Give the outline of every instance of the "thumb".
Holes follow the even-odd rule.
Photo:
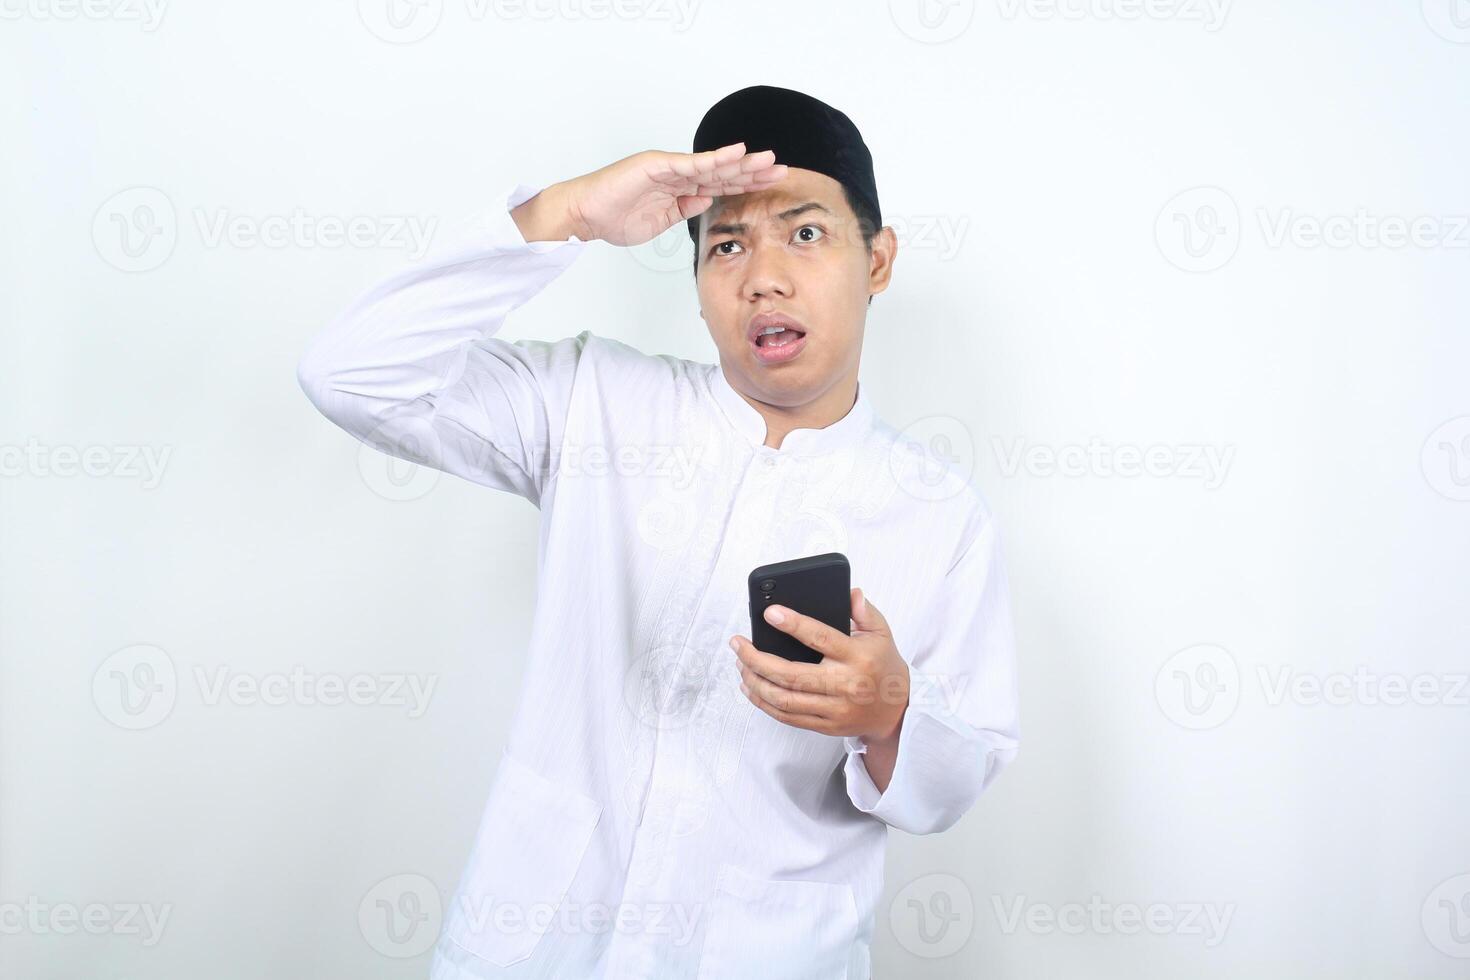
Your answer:
[[[886,620],[873,604],[869,602],[860,588],[853,588],[851,592],[851,602],[852,608],[851,617],[857,630],[865,632],[875,632],[886,633],[888,628]]]

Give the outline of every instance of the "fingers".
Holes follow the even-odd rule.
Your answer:
[[[699,196],[722,197],[728,197],[762,190],[771,185],[775,182],[737,181],[731,181],[726,183],[716,184],[703,184],[695,185],[691,188],[681,186],[680,191],[688,190],[690,194],[695,194]]]
[[[772,151],[764,151],[756,154],[748,154],[738,160],[715,167],[709,170],[702,170],[693,176],[706,180],[713,179],[722,180],[730,180],[745,177],[752,178],[780,166],[784,172],[785,165],[777,165],[772,162],[774,155]]]
[[[755,171],[730,169],[710,174],[700,174],[693,178],[685,178],[675,175],[675,182],[684,187],[698,187],[701,193],[731,194],[742,193],[771,186],[785,178],[787,171],[786,165],[774,165]]]
[[[793,662],[774,654],[759,650],[746,637],[736,635],[732,640],[741,668],[778,686],[791,690],[830,696],[838,693],[832,681],[819,665]]]
[[[742,666],[741,690],[753,701],[763,702],[768,706],[789,716],[805,715],[814,720],[829,720],[831,712],[840,705],[829,696],[791,690],[774,683]]]
[[[722,180],[713,178],[693,184],[685,183],[681,184],[681,189],[687,189],[691,187],[701,195],[722,196],[729,196],[761,190],[776,185],[785,175],[784,170],[780,175],[770,176],[768,172],[752,175],[736,175]]]
[[[842,706],[838,698],[788,686],[792,682],[800,688],[817,685],[813,674],[789,670],[796,666],[783,658],[759,650],[742,635],[732,638],[736,647],[741,675],[740,690],[751,703],[783,724],[830,735],[835,731],[836,715]],[[750,663],[760,663],[762,668],[772,670],[785,682],[758,672]]]
[[[786,712],[770,704],[757,696],[747,692],[747,698],[760,710],[777,721],[790,726],[829,735],[839,734],[836,722],[818,716]]]
[[[765,613],[766,620],[778,629],[791,635],[804,645],[825,657],[833,657],[840,660],[846,658],[850,650],[851,637],[814,618],[796,612],[787,607],[773,604],[767,607]]]
[[[738,161],[744,156],[744,143],[738,143],[712,150],[699,153],[670,153],[666,159],[667,166],[680,176],[693,177],[712,173],[723,165]],[[762,151],[770,154],[774,158],[772,151]]]
[[[774,151],[766,150],[743,155],[743,142],[715,150],[697,154],[668,154],[664,161],[666,174],[683,179],[681,193],[718,196],[742,193],[774,184],[786,176],[788,166],[774,163]]]
[[[688,220],[706,211],[713,204],[713,200],[710,196],[682,195],[675,200],[682,220]]]
[[[889,636],[889,627],[885,617],[872,603],[861,589],[855,587],[851,592],[851,617],[856,632],[875,633]]]

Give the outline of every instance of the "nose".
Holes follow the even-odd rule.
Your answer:
[[[745,277],[743,285],[744,297],[749,301],[771,296],[790,297],[792,289],[791,281],[784,264],[784,251],[778,246],[763,242],[754,244],[745,264]]]

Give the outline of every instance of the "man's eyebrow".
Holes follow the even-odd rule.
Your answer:
[[[787,221],[809,211],[816,210],[829,215],[834,214],[829,208],[815,201],[809,201],[781,212],[774,216],[777,221]],[[721,234],[741,234],[749,230],[749,225],[745,223],[726,223],[711,224],[706,231],[707,236],[713,236]]]

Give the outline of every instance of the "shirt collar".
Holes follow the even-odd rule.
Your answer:
[[[719,406],[734,428],[755,447],[769,453],[798,456],[820,455],[857,445],[870,431],[873,421],[873,410],[859,380],[857,384],[855,402],[845,416],[823,428],[795,428],[785,436],[779,449],[764,447],[767,430],[764,416],[730,385],[720,364],[710,366],[709,385]]]

